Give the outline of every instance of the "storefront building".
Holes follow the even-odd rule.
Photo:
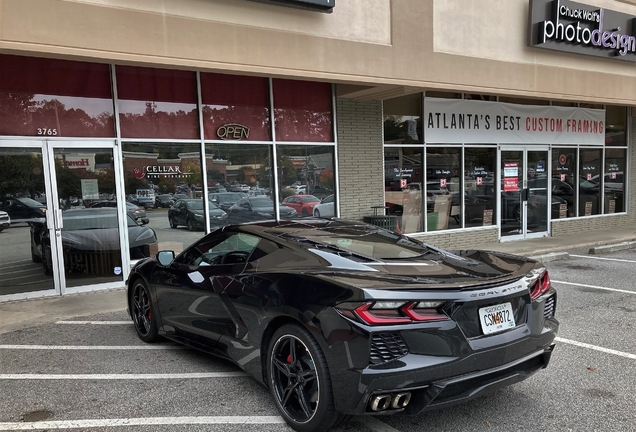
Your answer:
[[[632,159],[634,140],[632,109],[636,95],[636,37],[630,34],[636,7],[631,1],[597,0],[589,3],[537,0],[468,2],[464,1],[374,0],[271,2],[232,0],[133,2],[121,0],[0,0],[0,208],[12,222],[0,234],[0,301],[122,287],[132,262],[164,248],[179,251],[217,226],[271,217],[300,218],[313,215],[293,209],[296,194],[309,194],[326,201],[316,207],[327,214],[360,220],[373,214],[373,207],[387,206],[385,225],[445,248],[479,247],[483,243],[546,236],[574,235],[581,231],[624,227],[634,223]],[[272,209],[253,211],[239,193]],[[492,23],[492,10],[507,19]]]

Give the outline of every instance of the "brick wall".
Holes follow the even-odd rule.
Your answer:
[[[378,101],[368,102],[358,102],[346,99],[337,99],[337,120],[338,152],[340,196],[340,215],[344,218],[361,220],[363,216],[373,214],[371,207],[384,204],[384,192],[383,135],[382,102]]]

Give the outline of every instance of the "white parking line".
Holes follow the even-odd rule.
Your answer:
[[[552,282],[560,284],[570,285],[584,287],[597,289],[630,294],[636,294],[636,291],[623,290],[619,289],[604,287],[592,285],[576,283],[563,281],[552,280]]]
[[[606,348],[567,339],[558,337],[554,339],[559,342],[581,347],[598,351],[615,355],[627,358],[636,360],[636,355]]]
[[[15,350],[180,350],[189,349],[188,347],[177,345],[144,345],[122,346],[81,346],[59,345],[61,346],[53,345],[0,345],[0,349]]]
[[[217,378],[225,378],[244,377],[249,376],[243,372],[209,372],[207,373],[187,373],[165,374],[0,374],[0,380],[141,380],[176,379],[194,379]]]
[[[596,256],[577,255],[571,254],[568,256],[573,257],[574,257],[590,259],[604,260],[611,261],[623,262],[630,263],[636,263],[636,260],[629,260],[613,258],[595,257]]]
[[[376,418],[369,416],[358,416],[360,417],[355,417],[355,421],[359,422],[365,426],[373,432],[399,432],[398,430],[386,424]]]
[[[73,325],[123,325],[134,324],[130,319],[126,321],[58,321],[54,324]]]
[[[43,421],[30,423],[18,422],[10,422],[0,423],[0,431],[31,430],[54,429],[75,429],[132,426],[167,425],[196,425],[231,424],[285,424],[284,420],[278,416],[200,416],[198,417],[164,417],[142,418],[106,419],[73,420],[59,421]]]

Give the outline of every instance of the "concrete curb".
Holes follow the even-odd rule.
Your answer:
[[[588,252],[590,254],[597,254],[608,253],[623,250],[636,248],[636,241],[625,242],[619,243],[600,246],[590,248]]]
[[[550,253],[532,256],[530,256],[530,258],[543,263],[562,260],[569,259],[569,253],[565,252],[553,252],[555,253]]]

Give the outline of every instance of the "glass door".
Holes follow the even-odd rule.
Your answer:
[[[0,188],[0,222],[5,215],[9,221],[0,238],[0,275],[6,282],[0,290],[0,299],[23,298],[121,286],[126,275],[124,261],[129,259],[122,252],[122,244],[126,244],[125,233],[119,228],[130,226],[122,198],[117,200],[117,191],[122,188],[117,179],[121,179],[119,164],[115,163],[114,143],[68,142],[55,141],[37,142],[16,141],[9,146],[0,142],[0,171],[3,177]]]
[[[504,241],[547,236],[549,232],[550,213],[551,209],[549,203],[550,198],[548,181],[549,177],[549,153],[547,148],[514,147],[504,148],[500,149],[500,170],[501,176],[500,185],[501,189],[500,194],[501,198],[500,213],[501,240]]]

